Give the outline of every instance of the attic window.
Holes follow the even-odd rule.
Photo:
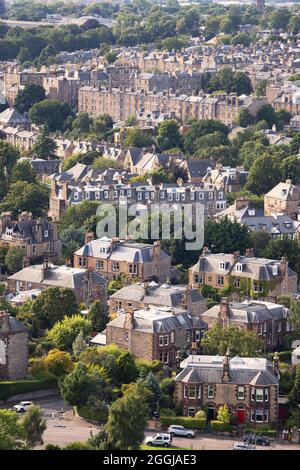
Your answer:
[[[226,263],[223,261],[219,263],[219,269],[221,270],[225,270],[226,268]]]
[[[100,247],[99,250],[100,253],[106,253],[106,248],[104,247]]]
[[[241,263],[237,263],[236,267],[236,271],[241,272],[242,272],[243,268],[243,265]]]
[[[272,274],[275,276],[279,275],[278,274],[278,267],[277,265],[273,265],[272,268]]]

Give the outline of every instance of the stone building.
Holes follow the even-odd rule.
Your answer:
[[[201,318],[207,323],[209,328],[215,324],[221,325],[223,327],[232,326],[236,326],[250,331],[254,331],[263,342],[265,346],[266,350],[275,350],[283,348],[288,338],[293,333],[293,327],[289,321],[289,309],[282,305],[264,301],[246,300],[242,302],[231,302],[226,298],[222,298],[220,305],[216,305],[211,308],[202,314]]]
[[[8,291],[12,293],[18,293],[24,291],[30,291],[36,289],[44,289],[48,287],[68,288],[73,290],[76,297],[77,303],[86,303],[90,304],[96,300],[100,300],[103,305],[107,306],[107,282],[105,278],[98,273],[94,271],[83,269],[78,269],[65,266],[56,266],[52,264],[44,263],[45,264],[29,266],[14,274],[8,278]]]
[[[122,240],[118,238],[109,239],[106,236],[99,239],[89,241],[81,248],[74,253],[74,268],[90,268],[96,271],[109,280],[114,280],[121,274],[143,281],[150,280],[154,278],[160,282],[164,282],[170,277],[171,271],[171,257],[164,252],[161,248],[160,241],[155,241],[153,245],[139,243],[133,240]]]
[[[26,326],[19,322],[5,311],[1,311],[0,314],[0,380],[15,380],[22,379],[27,375],[28,359],[28,330]]]
[[[109,303],[109,308],[110,316],[114,316],[120,309],[135,308],[150,308],[151,306],[173,308],[187,310],[197,316],[206,311],[206,302],[197,289],[193,289],[188,286],[182,285],[171,285],[170,283],[158,284],[153,281],[150,282],[146,281],[142,283],[131,284],[122,288],[110,296]]]
[[[20,214],[17,220],[13,220],[10,212],[7,212],[0,214],[0,246],[7,247],[17,246],[23,248],[25,253],[24,254],[28,262],[40,260],[40,261],[46,256],[50,259],[54,260],[62,255],[62,242],[58,235],[57,222],[52,222],[41,218],[33,219],[31,213],[25,211]]]
[[[147,309],[138,309],[128,308],[107,324],[106,329],[106,344],[115,344],[119,347],[130,351],[134,357],[149,360],[159,360],[169,369],[174,369],[177,363],[178,355],[190,354],[191,349],[193,348],[200,352],[201,348],[201,339],[207,326],[200,318],[195,316],[188,312],[176,309],[168,308],[159,308],[155,307]]]
[[[279,183],[267,193],[264,197],[264,214],[267,215],[282,214],[290,216],[292,218],[297,219],[299,214],[300,204],[300,188],[292,184],[292,180],[289,179],[284,182]]]
[[[231,415],[235,416],[239,424],[246,424],[254,427],[265,424],[276,424],[278,420],[279,377],[276,366],[273,366],[266,358],[255,358],[220,356],[191,355],[180,363],[181,372],[176,376],[175,400],[179,404],[183,404],[184,416],[194,416],[197,410],[206,409],[208,420],[216,419],[219,406],[227,405]]]
[[[192,287],[200,287],[204,285],[208,285],[214,288],[221,289],[231,286],[238,289],[246,295],[261,298],[268,298],[272,299],[284,293],[292,293],[297,292],[297,274],[289,268],[287,259],[284,256],[280,261],[254,257],[252,249],[246,250],[246,255],[242,256],[237,252],[230,254],[219,253],[213,254],[205,247],[197,263],[189,269],[189,282]]]

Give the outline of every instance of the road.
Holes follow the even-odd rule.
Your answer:
[[[172,444],[176,447],[180,447],[185,449],[198,450],[231,450],[232,446],[238,440],[224,436],[218,436],[210,437],[198,434],[192,439],[176,437],[173,437]],[[300,450],[300,445],[294,444],[279,444],[272,444],[270,447],[258,446],[256,447],[260,450]],[[150,436],[155,434],[156,432],[147,431],[145,436]]]
[[[46,398],[34,400],[34,403],[42,408],[43,414],[47,424],[47,428],[43,435],[44,446],[49,443],[56,444],[62,446],[75,441],[86,442],[91,435],[91,431],[94,435],[100,430],[97,427],[79,418],[76,418],[73,413],[72,407],[66,406],[60,397],[54,397],[50,398]],[[11,403],[10,407],[14,405],[16,403]]]
[[[75,441],[85,442],[91,435],[92,432],[94,435],[99,431],[98,427],[74,416],[72,408],[65,405],[62,399],[58,397],[38,399],[33,402],[42,408],[44,417],[47,423],[47,428],[43,435],[44,446],[49,443],[56,444],[62,446]],[[174,437],[172,442],[175,447],[180,447],[185,449],[198,450],[230,450],[232,446],[237,440],[226,436],[214,436],[198,434],[192,439]],[[257,446],[259,450],[300,450],[300,445],[287,443],[276,443],[269,447]],[[155,434],[160,431],[147,430],[144,436],[150,436]],[[10,406],[14,406],[13,402]]]

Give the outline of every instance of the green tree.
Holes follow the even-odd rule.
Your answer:
[[[157,137],[156,139],[158,147],[162,150],[166,150],[178,147],[180,148],[182,144],[182,139],[179,131],[179,127],[177,121],[173,119],[169,120],[166,120],[159,124],[157,131]]]
[[[254,255],[258,257],[263,257],[266,248],[271,240],[271,238],[270,234],[266,232],[261,230],[257,230],[250,233],[250,245],[253,249],[254,251]]]
[[[282,178],[282,174],[281,170],[280,165],[277,159],[273,156],[269,154],[265,154],[256,159],[251,168],[249,174],[247,182],[245,188],[251,192],[257,195],[265,194],[272,189],[275,185],[279,183]],[[265,177],[266,173],[268,176],[267,180]]]
[[[212,249],[213,252],[217,253],[221,252],[226,253],[231,253],[238,251],[244,252],[248,248],[250,247],[250,240],[248,227],[240,224],[236,221],[232,221],[227,217],[223,217],[220,221],[208,220],[205,224],[205,245]]]
[[[77,229],[84,227],[85,223],[90,217],[95,215],[99,204],[95,202],[89,201],[85,201],[75,205],[70,206],[64,213],[61,218],[60,222],[60,226],[61,230],[65,230],[71,226]]]
[[[117,360],[117,366],[119,369],[118,379],[120,384],[127,384],[135,381],[137,377],[138,373],[134,360],[131,353],[127,351],[123,351],[120,355]]]
[[[43,216],[48,208],[49,200],[49,189],[45,184],[29,183],[25,181],[17,181],[11,185],[8,193],[5,197],[0,205],[0,211],[12,211],[14,216],[17,216],[20,212],[25,211],[32,212],[34,218],[35,217]]]
[[[255,89],[256,95],[259,97],[266,96],[266,89],[268,82],[266,79],[263,79],[258,82]]]
[[[220,23],[220,32],[227,34],[231,34],[235,32],[235,29],[231,20],[227,17],[225,17]]]
[[[137,128],[133,128],[128,130],[125,141],[125,145],[128,147],[150,147],[153,143],[153,138],[147,134],[144,133],[141,129]]]
[[[25,255],[25,251],[22,247],[16,246],[11,246],[8,250],[8,251],[5,257],[5,264],[7,267],[10,273],[15,273],[21,270],[22,268],[23,259]]]
[[[31,405],[26,412],[22,421],[23,426],[26,434],[26,442],[28,447],[32,449],[38,445],[44,443],[42,438],[43,434],[47,427],[46,422],[43,418],[43,414],[40,407],[35,405]]]
[[[86,405],[90,397],[99,395],[100,391],[100,387],[104,387],[104,381],[100,374],[96,371],[90,372],[89,371],[86,365],[79,363],[75,370],[66,376],[60,383],[59,387],[61,395],[65,402],[71,406],[75,406]]]
[[[92,326],[90,321],[86,319],[81,315],[73,315],[71,316],[65,316],[62,320],[55,323],[48,333],[48,339],[58,348],[62,350],[71,350],[74,342],[81,330],[83,333],[85,338],[90,334],[92,330]]]
[[[239,95],[244,94],[248,95],[252,93],[252,88],[251,81],[248,75],[243,72],[239,71],[234,72],[230,67],[224,67],[219,71],[210,79],[209,86],[209,91],[211,92],[223,90],[227,93],[236,93]]]
[[[36,173],[33,169],[29,161],[25,160],[22,160],[17,162],[15,166],[13,168],[11,178],[11,182],[24,181],[28,183],[35,183],[37,174]]]
[[[9,143],[2,140],[0,140],[0,200],[6,195],[8,189],[13,168],[15,164],[20,157],[20,153],[18,149],[13,146]]]
[[[249,357],[254,357],[260,354],[264,346],[261,340],[254,331],[247,331],[236,326],[222,327],[221,325],[215,324],[205,333],[202,342],[203,349],[205,354],[216,354],[225,355],[228,348],[233,356],[237,355]]]
[[[121,450],[138,449],[144,439],[144,434],[147,423],[149,410],[145,400],[143,387],[139,384],[135,384],[125,392],[123,397],[117,399],[110,408],[106,429],[109,441],[114,447]]]
[[[80,132],[80,133],[87,134],[90,132],[90,126],[92,125],[93,121],[89,114],[85,112],[81,112],[83,113],[79,113],[73,121],[72,125],[72,129],[73,129]]]
[[[56,159],[57,157],[55,152],[57,147],[55,142],[50,136],[50,132],[49,128],[46,123],[43,127],[42,131],[39,135],[30,152],[30,154],[38,158],[47,160]]]
[[[269,19],[271,27],[277,29],[282,29],[286,31],[288,27],[291,16],[291,15],[290,11],[286,8],[278,8],[280,9],[276,9],[270,16]]]
[[[25,448],[24,442],[26,438],[26,433],[24,428],[19,420],[19,416],[13,411],[5,409],[0,409],[0,450],[21,450]]]
[[[288,179],[292,179],[293,183],[298,183],[300,180],[300,161],[297,155],[284,158],[281,164],[281,168],[282,174],[284,180]]]
[[[78,357],[82,351],[83,352],[87,347],[87,343],[85,339],[85,336],[82,330],[81,329],[74,342],[73,341],[72,349],[75,357]]]
[[[289,20],[288,27],[289,32],[290,32],[294,35],[298,34],[300,30],[300,16],[292,15]]]
[[[269,104],[264,104],[258,111],[256,115],[256,120],[258,121],[262,121],[262,120],[266,121],[270,129],[277,122],[277,118],[275,109]]]
[[[190,126],[189,130],[184,137],[184,147],[187,152],[191,154],[195,153],[197,149],[197,140],[206,135],[211,134],[215,132],[220,132],[227,137],[229,131],[226,125],[225,125],[219,121],[213,120],[193,120],[189,122]]]
[[[141,380],[141,384],[143,385],[146,391],[146,400],[149,406],[149,408],[151,415],[152,416],[154,412],[158,411],[158,406],[163,394],[161,389],[159,380],[158,379],[153,373],[154,372],[149,372],[145,379]]]
[[[32,307],[32,311],[40,324],[41,328],[50,328],[57,322],[63,319],[65,315],[74,315],[78,310],[75,294],[72,289],[54,287],[50,287],[43,290],[39,296],[34,301]]]
[[[102,332],[105,328],[107,324],[109,321],[109,316],[106,308],[104,308],[102,303],[98,300],[97,300],[95,301],[94,301],[89,310],[88,317],[87,317],[90,322],[91,322],[93,331]]]
[[[57,377],[61,377],[69,373],[73,370],[73,362],[70,354],[64,351],[60,351],[59,349],[51,349],[45,358],[43,358],[43,362],[47,368],[49,372]]]
[[[24,89],[20,90],[17,95],[16,99],[14,103],[14,107],[18,110],[19,113],[23,114],[27,112],[31,109],[33,105],[42,101],[45,100],[45,89],[40,85],[32,83],[28,83],[30,84],[25,85]]]
[[[50,131],[53,132],[64,129],[64,125],[67,118],[74,115],[74,114],[70,107],[67,103],[56,100],[46,99],[33,105],[29,111],[29,118],[32,123],[39,125],[43,125],[47,124]]]
[[[294,385],[289,396],[289,401],[292,406],[298,407],[298,406],[300,403],[300,367],[299,363],[296,367],[296,369],[295,380]]]
[[[238,125],[243,126],[241,127],[246,127],[254,123],[254,116],[250,114],[249,110],[245,108],[244,108],[239,112],[238,121]]]

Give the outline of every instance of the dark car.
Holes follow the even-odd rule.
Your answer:
[[[263,446],[270,446],[270,441],[268,438],[260,436],[250,435],[246,435],[243,437],[243,441],[251,444],[255,444]]]

